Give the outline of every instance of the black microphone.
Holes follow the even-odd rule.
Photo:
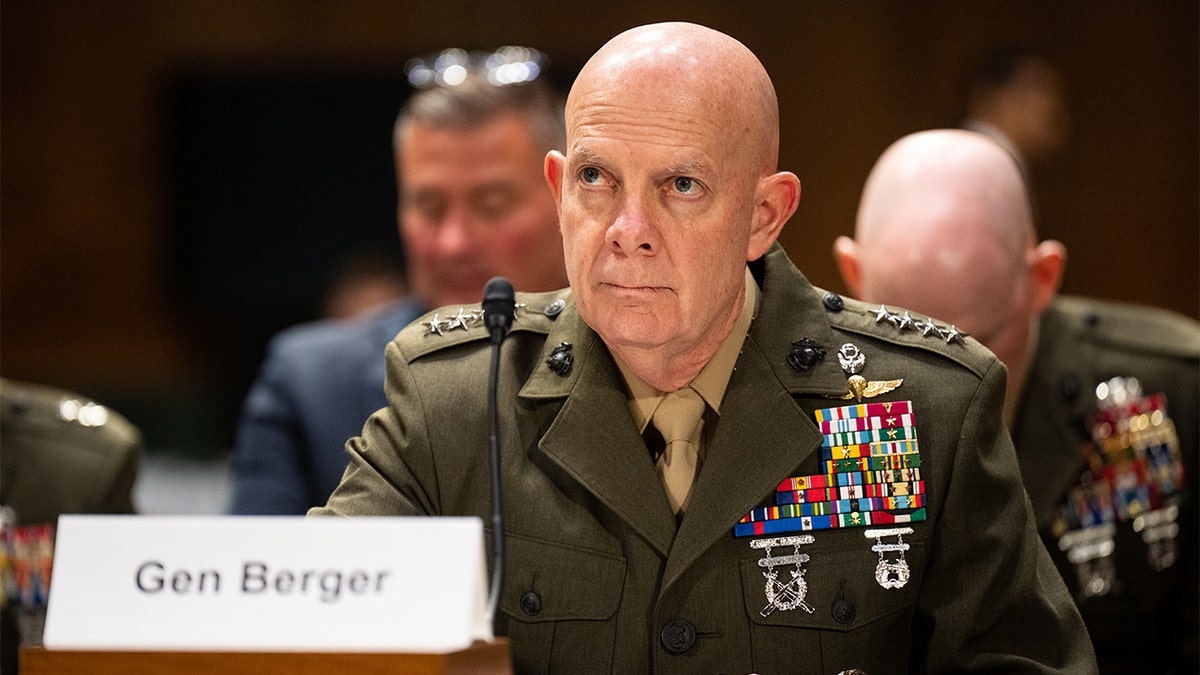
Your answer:
[[[513,288],[510,282],[502,277],[495,277],[488,281],[484,289],[482,304],[484,322],[491,335],[492,352],[488,394],[489,436],[489,451],[491,475],[493,545],[493,570],[488,602],[488,617],[494,624],[503,576],[504,553],[505,549],[502,521],[499,425],[497,390],[498,386],[501,345],[514,320],[515,301]]]
[[[482,304],[484,322],[491,335],[493,345],[503,340],[513,321],[515,306],[514,290],[510,282],[503,277],[497,276],[488,281],[484,289]]]

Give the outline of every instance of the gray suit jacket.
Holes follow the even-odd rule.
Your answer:
[[[383,393],[384,369],[383,347],[407,324],[421,314],[421,306],[410,298],[356,321],[315,321],[285,330],[271,340],[263,366],[244,403],[236,435],[233,462],[233,514],[300,515],[312,506],[324,503],[340,479],[349,460],[343,449],[347,439],[360,433],[366,418],[387,404]]]

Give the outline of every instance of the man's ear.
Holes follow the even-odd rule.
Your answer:
[[[861,289],[862,281],[859,254],[860,248],[858,243],[852,238],[845,236],[838,236],[834,243],[833,250],[834,257],[842,277],[852,296],[861,298]]]
[[[558,204],[561,212],[561,204],[563,184],[563,179],[565,168],[565,158],[562,154],[555,150],[551,150],[547,154],[544,160],[544,176],[557,204]]]
[[[1066,260],[1066,248],[1062,243],[1055,240],[1044,240],[1033,249],[1033,259],[1030,264],[1031,277],[1033,281],[1033,297],[1034,309],[1039,313],[1045,309],[1057,294],[1060,287]]]
[[[752,220],[746,260],[755,260],[762,256],[777,239],[783,227],[797,209],[801,191],[800,180],[791,172],[778,172],[758,179],[755,195],[756,202]]]

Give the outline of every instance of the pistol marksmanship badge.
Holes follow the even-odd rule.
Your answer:
[[[804,576],[806,571],[801,566],[809,560],[809,555],[799,553],[799,546],[812,543],[814,539],[812,534],[786,537],[754,540],[750,542],[753,549],[765,549],[764,557],[758,561],[758,566],[768,568],[763,574],[766,581],[765,592],[767,604],[760,612],[761,616],[765,617],[775,610],[786,611],[801,608],[811,614],[815,610],[805,602],[808,589]],[[793,553],[789,555],[774,557],[771,553],[772,547],[793,546]],[[793,569],[789,571],[790,577],[787,582],[780,582],[778,578],[779,573],[776,567],[792,565]]]
[[[876,539],[876,544],[870,548],[879,555],[879,561],[876,568],[875,577],[878,584],[885,589],[894,589],[901,588],[907,584],[910,576],[910,571],[905,558],[905,551],[909,550],[909,545],[903,542],[902,535],[914,533],[910,526],[884,529],[870,529],[864,532],[865,537]],[[896,536],[896,543],[884,543],[882,538]],[[894,552],[898,554],[894,560],[889,558],[884,554]]]
[[[1116,530],[1128,521],[1144,540],[1151,569],[1162,570],[1172,566],[1177,559],[1178,505],[1184,490],[1183,469],[1177,432],[1168,416],[1165,394],[1144,395],[1140,383],[1134,378],[1115,378],[1099,384],[1096,390],[1098,409],[1088,423],[1092,438],[1081,447],[1087,466],[1068,493],[1052,525],[1059,547],[1076,567],[1081,597],[1107,595],[1117,582],[1113,559]]]
[[[903,383],[902,379],[879,381],[869,381],[859,374],[865,366],[866,358],[858,347],[851,343],[845,343],[839,349],[837,355],[840,365],[848,377],[847,382],[849,393],[840,398],[847,399],[853,398],[859,402],[864,398],[871,398],[891,391],[897,388]]]

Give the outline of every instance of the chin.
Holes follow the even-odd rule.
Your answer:
[[[588,322],[608,344],[640,348],[656,347],[664,342],[663,335],[669,333],[654,316],[638,312],[614,311],[601,313],[601,319],[595,323]]]

